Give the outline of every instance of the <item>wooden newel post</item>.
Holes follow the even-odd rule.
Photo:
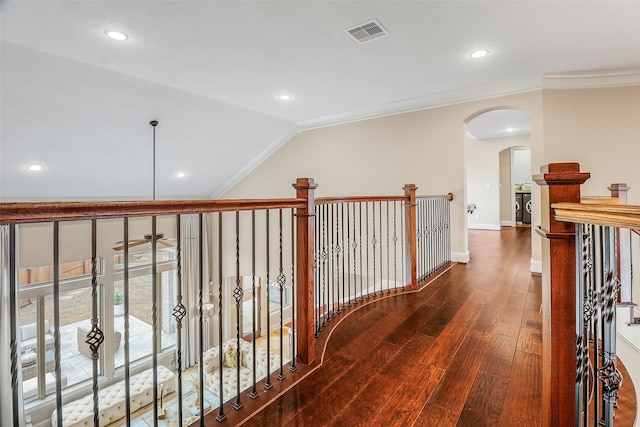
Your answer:
[[[560,202],[572,202],[577,203],[581,202],[580,186],[589,178],[590,174],[580,172],[579,163],[552,163],[541,168],[541,174],[534,176],[534,181],[541,186],[541,202],[542,224],[537,231],[543,238],[542,329],[542,426],[576,426],[575,388],[576,378],[576,255],[575,242],[576,232],[574,223],[561,222],[555,219],[552,204]]]
[[[296,214],[296,243],[297,305],[298,310],[297,317],[297,347],[297,359],[300,363],[309,364],[313,362],[314,356],[314,268],[315,206],[314,190],[317,186],[311,178],[298,178],[293,186],[296,190],[296,198],[306,199],[305,208],[298,208]]]
[[[405,202],[405,236],[406,252],[405,256],[406,260],[406,278],[411,281],[410,284],[413,289],[417,289],[417,245],[416,238],[417,234],[416,225],[416,193],[417,187],[413,184],[406,184],[403,188],[405,196],[409,198]]]

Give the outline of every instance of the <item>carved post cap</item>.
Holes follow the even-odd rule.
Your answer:
[[[632,188],[625,183],[613,183],[607,188],[611,193],[611,197],[616,197],[620,198],[621,202],[626,205],[627,201],[627,192]]]
[[[405,190],[405,195],[409,195],[412,192],[416,193],[414,192],[417,190],[417,186],[414,184],[405,184],[403,187],[404,192]]]
[[[298,190],[307,190],[311,189],[312,190],[316,188],[317,188],[318,184],[315,183],[313,178],[297,178],[295,183],[292,184],[293,187]]]
[[[543,186],[548,185],[581,185],[590,177],[590,173],[586,172],[580,172],[580,163],[570,162],[565,163],[551,163],[540,167],[540,174],[533,176],[533,180],[539,185]]]

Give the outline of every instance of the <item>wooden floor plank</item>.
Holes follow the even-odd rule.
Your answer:
[[[318,338],[319,355],[327,342],[324,363],[293,388],[244,423],[249,426],[435,426],[439,427],[494,426],[541,426],[541,330],[540,317],[541,279],[529,274],[531,229],[506,227],[501,232],[474,230],[469,232],[470,263],[456,265],[418,293],[382,296],[372,303],[365,301],[355,310],[351,307],[342,319],[335,317],[327,328],[331,333]],[[208,419],[205,425],[218,425]]]
[[[502,405],[505,397],[505,393],[508,383],[507,378],[480,371],[476,377],[475,380],[456,425],[462,427],[472,426],[485,427],[492,427],[498,425],[502,409]]]

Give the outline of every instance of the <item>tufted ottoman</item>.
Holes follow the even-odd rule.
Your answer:
[[[125,391],[125,382],[121,381],[99,390],[99,425],[106,426],[126,416]],[[91,394],[78,400],[66,404],[62,407],[63,423],[65,427],[93,426],[93,395]],[[153,402],[153,370],[149,369],[131,377],[130,382],[131,413]],[[175,374],[164,366],[158,365],[158,387],[163,383],[165,395],[175,390]],[[51,418],[53,427],[58,426],[55,409]]]
[[[219,347],[215,346],[205,352],[203,358],[205,368],[204,383],[205,387],[211,391],[214,395],[220,396],[220,375],[222,372],[223,386],[222,395],[224,403],[237,395],[237,368],[233,368],[224,366],[221,368],[219,364]],[[253,386],[253,357],[252,346],[248,341],[240,340],[240,348],[242,353],[240,371],[240,390],[243,391]],[[255,354],[256,360],[256,381],[260,381],[266,377],[267,369],[267,353],[265,348],[258,347]],[[271,372],[278,370],[280,366],[280,359],[279,355],[272,354],[269,358],[271,367]],[[221,351],[226,352],[230,345],[236,346],[236,340],[232,339],[223,343]],[[289,363],[286,359],[284,363]]]

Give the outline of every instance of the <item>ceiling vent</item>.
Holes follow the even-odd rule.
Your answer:
[[[388,36],[389,34],[385,28],[376,20],[372,20],[372,21],[358,25],[358,26],[345,30],[349,34],[359,43],[365,43],[377,39]]]

